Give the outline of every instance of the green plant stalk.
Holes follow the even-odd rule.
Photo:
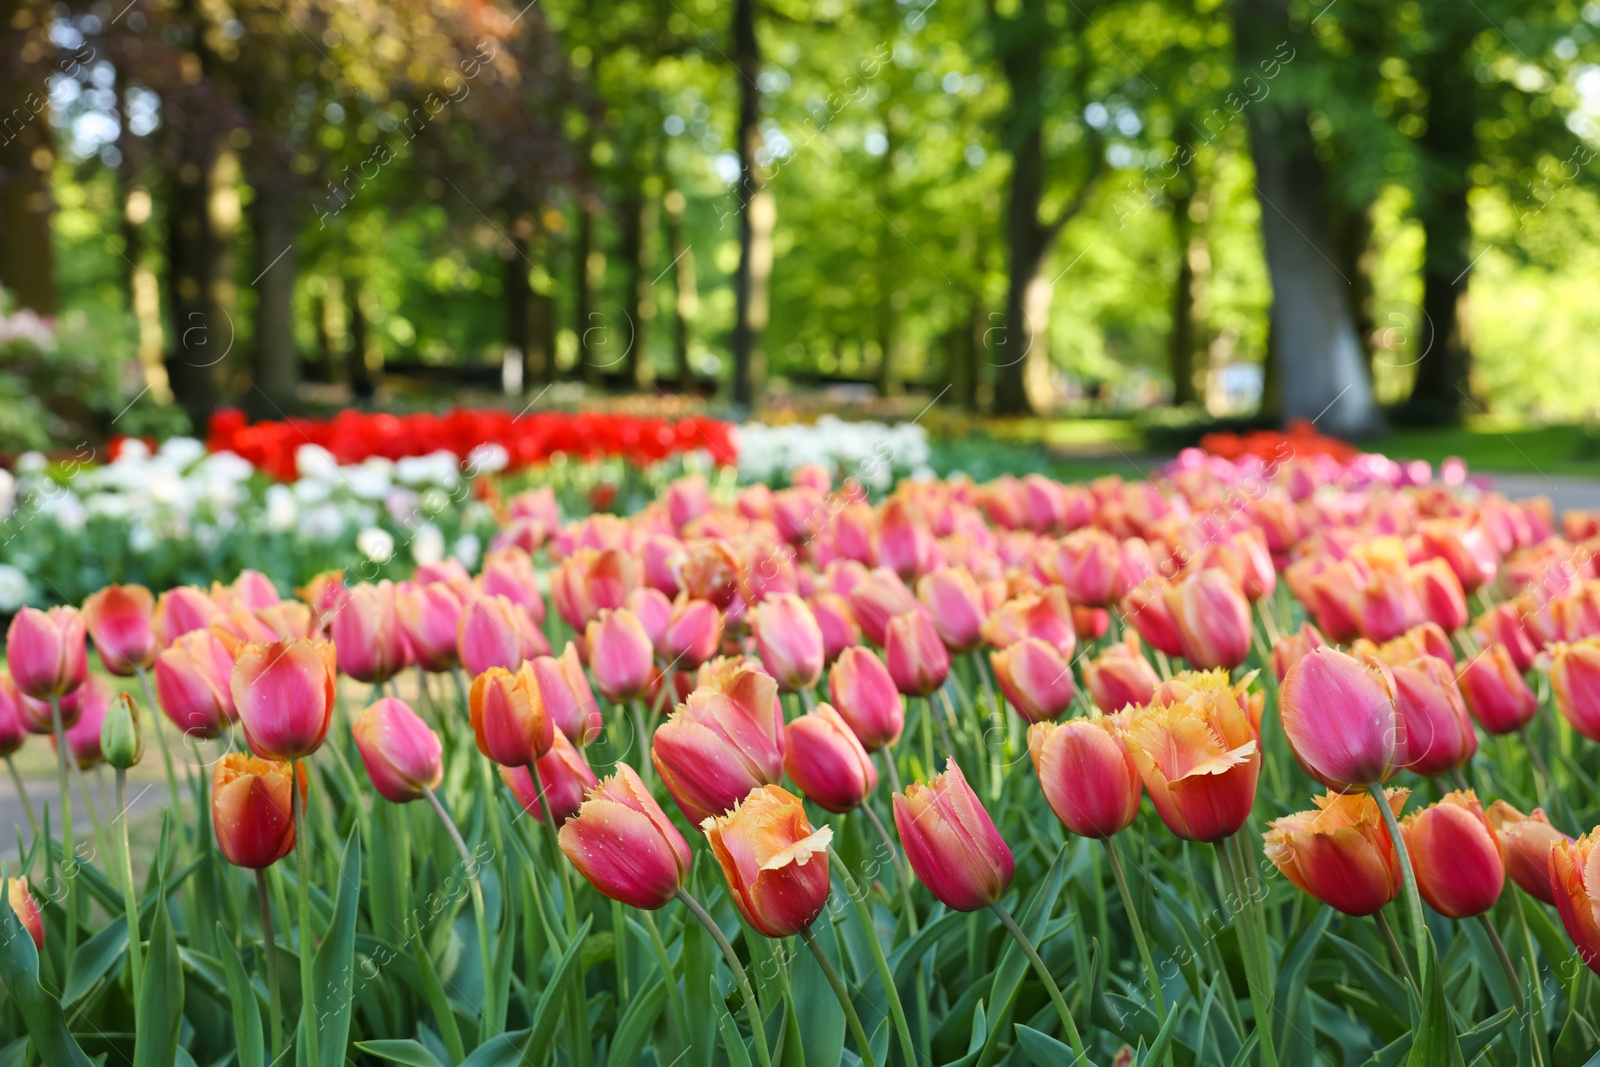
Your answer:
[[[1512,893],[1511,897],[1519,935],[1519,950],[1528,966],[1533,1000],[1529,1017],[1529,1027],[1533,1038],[1534,1062],[1539,1067],[1548,1062],[1547,1037],[1544,1024],[1545,1018],[1545,1004],[1542,985],[1539,976],[1539,963],[1520,894]]]
[[[1525,1000],[1520,980],[1513,966],[1500,936],[1486,913],[1480,913],[1477,917],[1493,948],[1511,986],[1515,1008],[1519,1015],[1525,1012]]]
[[[577,935],[576,902],[569,864],[559,846],[558,827],[549,804],[547,792],[543,784],[536,764],[529,764],[528,769],[538,795],[544,823],[549,833],[553,855],[552,860],[559,872],[563,898],[563,909],[569,939]]]
[[[1416,979],[1392,928],[1381,911],[1373,912],[1373,917],[1383,936],[1395,966],[1398,968],[1410,987],[1419,1004],[1421,1003],[1421,992],[1417,986]]]
[[[998,900],[989,906],[1017,943],[1046,987],[1061,1020],[1076,1058],[1074,1063],[1088,1063],[1082,1039],[1059,987],[1033,945],[1007,909]]]
[[[905,862],[882,820],[864,798],[860,808],[874,828],[887,852],[889,861],[895,872],[895,878],[908,921],[910,931],[914,934],[918,932],[919,926],[916,909],[910,893],[911,874],[909,864]],[[886,761],[892,767],[892,758]]]
[[[152,714],[152,728],[157,738],[163,761],[169,792],[173,812],[181,811],[180,796],[169,746],[158,711],[159,707],[152,689],[147,670],[140,666],[136,671],[146,703]]]
[[[473,902],[483,974],[484,988],[483,1015],[486,1029],[497,1026],[500,1018],[496,1011],[493,958],[485,905],[475,863],[456,825],[432,788],[424,787],[424,794],[441,820],[461,859]]]
[[[298,758],[291,760],[291,784],[292,814],[296,835],[298,914],[298,950],[302,996],[301,1026],[304,1031],[308,1064],[319,1064],[318,1047],[318,1030],[314,1002],[313,956],[314,938],[311,931],[309,882],[310,874],[309,837],[305,819],[305,805],[299,785],[302,761]]]
[[[39,836],[39,827],[31,797],[28,793],[11,756],[7,755],[4,759],[18,795],[23,805],[30,828],[31,837],[35,839]]]
[[[639,749],[639,758],[636,762],[640,765],[642,779],[647,789],[653,788],[652,781],[654,774],[653,762],[649,757],[652,735],[648,728],[643,701],[636,698],[628,703]]]
[[[807,927],[800,930],[800,936],[812,953],[819,967],[823,972],[844,1012],[862,1059],[867,1067],[877,1067],[867,1036],[844,983],[818,942],[812,929]]]
[[[719,947],[732,973],[744,999],[752,1030],[759,1067],[771,1067],[771,1057],[764,1030],[763,1015],[746,972],[731,944],[720,928],[700,903],[685,888],[679,888],[675,895],[703,926]]]
[[[686,1016],[678,981],[671,964],[667,948],[654,917],[654,912],[649,910],[639,911],[650,937],[657,964],[662,972],[671,1010],[672,1030],[675,1041],[681,1046],[683,1042]]]
[[[75,883],[75,874],[68,874],[67,864],[74,861],[72,814],[68,764],[70,750],[61,717],[59,697],[52,695],[49,700],[58,758],[58,771],[62,824],[63,846],[60,864],[65,883],[66,949],[64,957],[66,972],[70,974],[78,941]]]
[[[135,885],[133,879],[128,829],[126,791],[126,769],[118,766],[115,770],[116,801],[124,815],[119,819],[120,827],[123,892],[128,938],[129,968],[135,1005],[141,1002],[143,978],[141,931]]]
[[[1120,857],[1112,840],[1107,838],[1102,841],[1124,905],[1155,1004],[1158,1019],[1164,1026],[1167,1016],[1167,1010],[1157,970],[1150,952],[1140,917],[1136,909]]]
[[[1247,982],[1254,1011],[1263,1067],[1276,1067],[1277,1059],[1272,1030],[1274,991],[1269,977],[1270,965],[1264,927],[1260,922],[1238,850],[1237,834],[1216,844],[1239,908],[1234,917],[1246,971]]]
[[[278,974],[278,959],[265,868],[258,868],[255,872],[263,935],[269,997],[269,1036],[270,1062],[277,1062],[282,1043],[283,1024],[281,996]]]
[[[917,1062],[909,1027],[901,1000],[881,944],[863,891],[857,884],[842,859],[831,847],[829,853],[832,862],[839,870],[872,952],[874,965],[885,988],[893,1023],[900,1040],[906,1064],[913,1065]]]
[[[1418,965],[1419,993],[1426,988],[1429,954],[1426,950],[1431,936],[1427,928],[1414,872],[1401,830],[1381,785],[1368,787],[1383,818],[1400,863],[1404,893]]]

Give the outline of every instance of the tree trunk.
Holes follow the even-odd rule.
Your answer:
[[[58,308],[58,293],[54,269],[50,221],[54,203],[47,180],[56,155],[49,117],[45,65],[39,60],[55,51],[46,36],[50,6],[37,0],[0,0],[0,100],[9,111],[0,115],[0,283],[22,306],[44,316],[53,316]]]
[[[649,267],[652,260],[649,237],[654,229],[654,203],[642,188],[642,181],[631,188],[623,204],[623,225],[620,250],[628,271],[628,294],[627,299],[630,327],[622,369],[626,384],[633,389],[649,389],[654,383],[654,367],[649,348],[650,327],[655,311]]]
[[[692,247],[684,246],[682,217],[686,204],[683,194],[677,190],[669,190],[664,198],[667,251],[673,265],[674,305],[673,350],[677,387],[680,392],[689,392],[693,377],[690,362],[690,344],[693,322],[697,312],[698,299]]]
[[[1189,213],[1193,197],[1192,191],[1187,190],[1171,195],[1171,205],[1174,233],[1178,250],[1178,269],[1173,291],[1172,321],[1168,339],[1168,365],[1173,384],[1172,402],[1174,406],[1193,405],[1198,399],[1194,382],[1195,327],[1194,320],[1194,272],[1190,256],[1193,228]]]
[[[577,341],[577,361],[573,376],[580,377],[593,387],[599,385],[602,369],[597,362],[598,339],[605,336],[593,309],[595,297],[603,270],[596,270],[598,257],[595,250],[595,224],[598,207],[585,197],[580,199],[573,251],[574,259],[574,330]]]
[[[518,365],[517,377],[519,385],[526,387],[530,378],[530,353],[533,344],[531,315],[532,291],[529,279],[529,241],[524,229],[530,225],[526,219],[513,213],[511,224],[511,250],[504,260],[505,332],[506,361],[515,361]]]
[[[1024,415],[1035,411],[1028,387],[1032,363],[1048,360],[1048,321],[1035,322],[1029,313],[1030,293],[1047,247],[1047,234],[1038,222],[1038,209],[1043,196],[1044,172],[1041,131],[1037,127],[1027,132],[1013,153],[1013,167],[1009,185],[1007,229],[1008,279],[1003,331],[993,361],[998,365],[994,405],[996,415]]]
[[[359,402],[371,401],[375,393],[368,350],[368,323],[360,278],[348,274],[344,279],[343,286],[346,303],[346,322],[348,346],[346,357],[352,396]]]
[[[1367,434],[1381,425],[1362,355],[1351,304],[1351,282],[1335,265],[1340,248],[1336,233],[1331,232],[1336,206],[1329,178],[1317,155],[1306,108],[1279,96],[1263,99],[1247,110],[1268,270],[1273,292],[1272,325],[1278,356],[1284,361],[1278,382],[1284,419],[1313,421],[1324,432],[1343,435]],[[1236,10],[1235,32],[1241,58],[1248,66],[1286,60],[1275,52],[1290,35],[1286,0],[1244,0]]]
[[[754,155],[761,142],[759,80],[761,60],[756,31],[756,0],[733,0],[733,62],[739,75],[740,99],[736,135],[740,172],[738,190],[738,225],[740,254],[735,277],[736,316],[732,340],[734,403],[748,412],[756,409],[765,384],[765,357],[760,338],[767,319],[767,287],[771,266],[771,231],[775,216],[771,192],[764,187]]]
[[[288,176],[259,176],[253,180],[255,199],[251,210],[255,232],[255,261],[252,268],[256,293],[254,384],[281,416],[293,412],[298,402],[297,391],[302,378],[301,360],[294,339],[294,296],[297,268],[296,242],[299,231],[299,215]]]
[[[232,323],[221,322],[214,300],[212,281],[218,252],[208,209],[212,158],[208,145],[190,140],[183,160],[169,176],[167,213],[167,267],[172,329],[166,363],[168,377],[176,401],[184,408],[197,430],[203,428],[218,400],[218,368],[233,343]]]

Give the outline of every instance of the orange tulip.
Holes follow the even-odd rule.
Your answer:
[[[498,765],[515,767],[533,764],[548,751],[553,742],[553,724],[545,707],[539,683],[531,665],[525,663],[514,673],[502,667],[492,667],[474,680],[469,693],[470,722],[480,751]]]
[[[1595,844],[1600,841],[1600,831],[1592,831],[1571,842],[1559,842],[1552,846],[1548,860],[1550,881],[1555,898],[1555,904],[1567,931],[1584,963],[1593,971],[1600,974],[1600,875],[1593,860]]]
[[[1275,820],[1265,836],[1265,854],[1292,883],[1315,899],[1351,916],[1374,914],[1395,898],[1402,884],[1401,865],[1376,802],[1369,793],[1329,794],[1314,798],[1316,811],[1300,812]],[[1408,790],[1387,790],[1390,808],[1397,816],[1407,800]]]
[[[295,777],[288,762],[252,757],[247,753],[229,752],[217,763],[213,776],[212,819],[219,848],[226,860],[237,866],[258,869],[272,865],[291,851],[296,841],[292,815],[291,780],[297,781],[303,806],[307,793],[307,778],[303,767]]]
[[[1468,918],[1485,912],[1497,902],[1505,881],[1505,869],[1496,834],[1474,793],[1470,790],[1448,793],[1437,803],[1407,817],[1401,827],[1421,895],[1436,912],[1455,919]]]
[[[1047,803],[1068,831],[1083,837],[1108,838],[1129,826],[1137,815],[1143,791],[1140,776],[1119,730],[1110,718],[1075,719],[1062,723],[1035,722],[1028,730],[1029,753]]]
[[[1262,756],[1249,712],[1225,677],[1191,673],[1176,680],[1184,684],[1171,687],[1177,699],[1162,704],[1163,693],[1157,691],[1156,702],[1132,712],[1123,735],[1158,814],[1173,833],[1190,841],[1215,842],[1241,829],[1253,805]]]
[[[812,828],[799,798],[775,785],[755,787],[730,813],[704,819],[700,825],[725,876],[731,898],[752,927],[767,937],[782,938],[809,928],[822,911],[829,893],[828,849],[832,839],[832,827]]]
[[[1485,816],[1495,831],[1506,872],[1523,891],[1547,904],[1555,904],[1556,887],[1551,880],[1550,857],[1553,847],[1571,843],[1572,839],[1552,826],[1544,810],[1538,807],[1526,816],[1504,800],[1495,800],[1485,812]]]

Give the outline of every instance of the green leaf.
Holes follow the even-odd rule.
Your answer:
[[[357,831],[353,828],[340,857],[338,886],[329,927],[313,959],[313,1003],[302,1007],[300,1027],[318,1026],[319,1067],[342,1067],[346,1060],[349,1032],[353,1009],[352,986],[356,916],[362,877],[361,851]]]
[[[357,1042],[354,1047],[358,1050],[388,1062],[399,1064],[403,1067],[446,1067],[421,1043],[411,1040],[379,1040],[366,1042]]]
[[[723,1047],[728,1056],[730,1067],[752,1067],[749,1052],[734,1020],[725,1008],[717,1012],[717,1021]],[[713,975],[708,980],[710,984],[714,1002],[721,1002],[721,995],[717,987],[717,978]]]
[[[459,1062],[467,1057],[460,1033],[459,1026],[427,947],[427,938],[417,937],[414,953],[425,1000],[433,1014],[442,1040],[453,1061]]]
[[[1149,1051],[1140,1064],[1160,1064],[1166,1061],[1167,1051],[1173,1042],[1176,1031],[1176,1024],[1185,1007],[1190,1001],[1192,994],[1186,989],[1172,1004],[1166,1021],[1151,1046]]]
[[[991,1063],[1004,1029],[1003,1022],[1012,1010],[1030,967],[1029,961],[1014,940],[1008,938],[993,979],[989,1001],[991,1027],[979,1063]],[[1061,887],[1068,849],[1061,848],[1045,877],[1040,883],[1018,921],[1018,925],[1032,942],[1036,951],[1042,951],[1045,939],[1044,934]]]
[[[182,965],[166,900],[158,900],[154,909],[154,918],[148,951],[145,957],[142,995],[136,1008],[136,1035],[134,1067],[171,1067],[176,1057],[184,1002],[184,983]]]
[[[100,980],[121,960],[127,949],[127,926],[125,917],[119,916],[108,923],[106,927],[78,947],[62,1001],[69,1008],[91,991]]]
[[[536,1058],[528,1059],[524,1055],[538,1048],[530,1039],[531,1029],[522,1029],[498,1035],[485,1042],[463,1061],[460,1067],[515,1067],[526,1062],[536,1062]]]
[[[638,1061],[668,998],[666,982],[658,976],[652,983],[634,997],[618,1022],[611,1044],[605,1067],[632,1067]]]
[[[32,939],[10,906],[0,905],[0,979],[16,1005],[41,1061],[55,1067],[92,1067],[91,1062],[68,1031],[59,1001],[39,985],[39,954]]]
[[[219,922],[217,928],[215,941],[224,972],[233,1022],[236,1046],[241,1067],[251,1067],[266,1063],[260,1007],[256,992],[253,988],[230,938]]]
[[[810,952],[802,949],[792,957],[789,967],[795,1014],[801,1026],[799,1036],[802,1041],[807,1063],[830,1065],[842,1062],[846,1025],[845,1015],[826,977]],[[811,929],[824,947],[834,939],[831,921],[826,910]]]
[[[1018,1044],[1034,1067],[1059,1067],[1063,1064],[1071,1064],[1075,1058],[1075,1054],[1069,1046],[1044,1033],[1019,1023],[1014,1025],[1018,1038]]]
[[[1464,1067],[1465,1062],[1449,1013],[1440,965],[1430,939],[1425,950],[1429,955],[1421,1021],[1416,1030],[1406,1067]]]
[[[533,1016],[533,1025],[530,1031],[534,1038],[527,1047],[528,1052],[538,1049],[541,1053],[548,1046],[559,1022],[568,983],[580,972],[582,947],[593,920],[592,914],[585,918],[554,971],[549,982],[542,993]],[[522,1062],[533,1063],[533,1059],[525,1058]]]

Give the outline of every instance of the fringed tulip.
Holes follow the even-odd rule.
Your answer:
[[[603,611],[590,622],[585,633],[585,641],[589,651],[589,662],[596,684],[609,701],[619,703],[643,697],[648,691],[655,674],[653,667],[653,650],[648,633],[635,615],[625,608]]]
[[[457,588],[445,582],[433,582],[425,584],[402,584],[397,593],[396,614],[408,645],[417,663],[426,671],[438,673],[449,670],[458,663],[458,637],[460,620],[465,610],[465,601]]]
[[[786,937],[809,928],[821,913],[830,891],[828,853],[832,837],[832,827],[812,828],[800,799],[775,784],[752,789],[730,813],[702,820],[701,827],[727,881],[729,895],[752,928],[770,938]]]
[[[1316,778],[1337,791],[1354,791],[1387,781],[1397,770],[1396,749],[1400,726],[1395,706],[1394,680],[1385,667],[1368,665],[1332,647],[1314,649],[1288,671],[1279,694],[1279,712],[1286,739],[1304,767]]]
[[[515,672],[499,667],[492,667],[474,679],[469,694],[470,721],[480,752],[501,766],[525,766],[534,763],[548,751],[553,742],[553,724],[545,707],[539,683],[531,665],[525,663]]]
[[[1490,645],[1460,668],[1457,678],[1460,689],[1468,707],[1477,723],[1489,733],[1498,735],[1515,732],[1532,720],[1538,709],[1537,699],[1512,661],[1506,645]]]
[[[1062,723],[1035,722],[1029,729],[1027,737],[1030,756],[1048,805],[1069,832],[1080,836],[1102,839],[1113,836],[1129,826],[1137,815],[1143,791],[1139,773],[1119,731],[1110,718],[1075,719]]]
[[[1555,903],[1565,928],[1583,962],[1593,971],[1600,974],[1600,871],[1593,859],[1594,848],[1600,841],[1600,829],[1581,836],[1574,842],[1554,844],[1549,855],[1549,877],[1555,898]]]
[[[858,645],[844,650],[829,672],[829,694],[832,703],[867,751],[874,752],[899,740],[904,727],[904,706],[899,692],[883,661],[869,649]]]
[[[45,929],[42,914],[32,893],[26,876],[7,880],[7,898],[10,908],[33,942],[36,951],[43,951],[45,936]]]
[[[296,839],[292,816],[292,781],[296,780],[289,763],[250,756],[242,752],[229,752],[220,759],[213,772],[212,820],[218,846],[225,859],[236,866],[259,869],[271,866],[293,849]],[[303,805],[307,792],[307,780],[304,768],[300,768],[297,779]]]
[[[1549,675],[1557,709],[1578,733],[1591,740],[1600,740],[1600,638],[1589,638],[1573,644],[1557,643],[1551,650],[1552,659]]]
[[[805,601],[793,594],[785,593],[768,597],[757,604],[751,616],[757,642],[758,653],[765,668],[779,682],[780,691],[791,692],[813,688],[820,680],[824,658],[823,637],[820,627]]]
[[[1447,793],[1440,801],[1404,819],[1401,827],[1422,897],[1438,913],[1454,919],[1469,918],[1489,910],[1499,898],[1506,876],[1496,834],[1473,791]]]
[[[1351,916],[1364,916],[1378,912],[1396,897],[1403,881],[1400,862],[1375,799],[1368,793],[1330,793],[1314,799],[1316,811],[1298,812],[1274,821],[1264,837],[1265,856],[1297,887],[1315,899]],[[1408,790],[1387,790],[1386,795],[1392,812],[1398,816],[1406,801]]]
[[[546,711],[553,725],[575,744],[582,745],[592,742],[604,728],[603,716],[595,700],[574,643],[568,641],[560,657],[540,656],[531,661],[530,667],[536,678]]]
[[[537,783],[529,767],[500,767],[500,776],[524,812],[539,822],[544,822],[540,793],[541,786],[557,825],[563,823],[579,811],[587,792],[598,785],[598,779],[582,752],[557,730],[551,748],[536,763],[538,774]]]
[[[829,704],[821,703],[815,710],[796,719],[786,727],[785,769],[790,778],[809,799],[829,812],[844,813],[857,808],[876,787],[879,776],[875,765],[849,726]]]
[[[963,568],[950,567],[927,573],[918,581],[917,590],[919,598],[928,609],[940,638],[952,653],[968,652],[982,644],[982,627],[988,615],[980,589],[970,572]]]
[[[936,898],[955,911],[969,912],[985,908],[999,900],[1011,883],[1015,868],[1013,854],[952,757],[943,772],[926,783],[914,783],[893,798],[895,824],[909,863],[918,878]]]
[[[692,670],[716,655],[723,637],[723,615],[710,601],[691,599],[685,594],[679,594],[673,604],[663,632],[658,653],[668,662],[683,670]]]
[[[348,590],[338,610],[331,616],[330,631],[340,672],[357,681],[372,684],[381,684],[403,669],[410,657],[396,611],[396,592],[393,583],[383,580],[376,584],[355,586]]]
[[[13,618],[6,634],[6,658],[15,685],[24,694],[41,699],[68,694],[87,679],[86,630],[84,617],[76,608],[59,606],[45,611],[25,606]]]
[[[1061,658],[1054,647],[1041,639],[1029,637],[991,653],[990,658],[996,681],[1007,700],[1024,720],[1034,723],[1055,719],[1065,713],[1072,704],[1076,691],[1070,664]]]
[[[1419,775],[1432,777],[1449,773],[1466,765],[1478,749],[1477,736],[1450,666],[1434,656],[1422,656],[1389,669],[1395,685],[1396,706],[1401,725],[1396,757],[1398,765]]]
[[[128,677],[152,665],[157,649],[156,635],[153,628],[154,600],[149,590],[139,585],[114,585],[96,591],[84,600],[82,613],[86,628],[107,671],[121,677]]]
[[[1552,826],[1543,808],[1536,808],[1527,816],[1503,800],[1495,800],[1484,813],[1495,832],[1506,872],[1522,890],[1546,904],[1555,905],[1557,888],[1551,880],[1550,856],[1553,848],[1570,844],[1572,839]]]
[[[1096,707],[1109,715],[1128,706],[1148,703],[1160,681],[1154,669],[1141,653],[1137,631],[1130,631],[1125,641],[1112,645],[1099,656],[1086,660],[1082,668],[1083,680]]]
[[[443,777],[441,741],[431,728],[405,703],[395,698],[381,698],[357,714],[351,726],[351,732],[369,777],[378,793],[393,803],[405,803],[422,797],[427,790],[437,788]]]
[[[1231,669],[1243,663],[1249,652],[1253,625],[1248,602],[1235,582],[1220,570],[1204,570],[1193,573],[1165,593],[1166,605],[1177,628],[1185,660],[1198,669],[1226,668]]]
[[[946,682],[950,669],[949,653],[934,627],[931,618],[922,611],[911,611],[894,618],[888,625],[885,648],[885,660],[891,676],[900,692],[905,695],[927,697],[936,691]]]
[[[1215,681],[1204,675],[1190,675],[1183,685],[1171,687],[1182,695],[1168,703],[1160,703],[1163,695],[1158,691],[1157,702],[1132,712],[1123,735],[1158,814],[1173,833],[1187,840],[1213,843],[1238,831],[1248,818],[1254,802],[1262,756],[1248,709],[1224,677]]]
[[[331,720],[336,690],[335,652],[331,643],[319,640],[295,640],[250,646],[242,651],[235,664],[231,681],[232,697],[252,752],[271,759],[292,760],[309,756],[321,746]]]
[[[558,844],[573,866],[603,895],[627,905],[646,910],[658,909],[669,903],[686,882],[694,859],[686,841],[654,799],[637,773],[625,763],[617,763],[615,772],[590,791],[576,814],[565,821],[558,834]]]
[[[654,734],[651,757],[664,783],[686,817],[694,824],[730,809],[753,788],[782,780],[784,751],[781,714],[776,707],[776,681],[756,672],[748,672],[752,685],[764,678],[771,700],[754,691],[737,700],[712,688],[698,688]]]
[[[185,734],[201,738],[217,738],[238,716],[230,686],[235,662],[221,639],[210,630],[202,628],[182,635],[158,655],[155,666],[155,685],[158,702],[169,719]]]

